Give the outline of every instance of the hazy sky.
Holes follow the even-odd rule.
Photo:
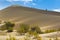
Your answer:
[[[45,9],[57,11],[60,11],[60,0],[0,0],[0,9],[2,9],[8,7],[8,6],[16,4],[19,5],[31,7],[40,9],[44,9],[45,11]]]

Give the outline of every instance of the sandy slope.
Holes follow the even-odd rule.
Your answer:
[[[46,29],[47,27],[47,29],[52,27],[57,28],[55,27],[59,28],[60,27],[59,23],[60,25],[60,14],[58,12],[54,12],[50,11],[41,10],[30,8],[19,6],[11,6],[9,7],[4,9],[0,11],[0,19],[5,20],[5,21],[9,20],[16,23],[17,24],[22,23],[34,25],[32,24],[36,25],[40,25],[38,26],[43,27],[42,29]],[[16,27],[17,27],[17,26],[16,25]],[[44,27],[45,27],[46,28],[44,28]]]

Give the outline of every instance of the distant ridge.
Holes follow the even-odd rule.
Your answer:
[[[50,11],[46,9],[47,10],[38,9],[30,7],[23,6],[17,5],[13,5],[9,6],[6,8],[5,9],[12,7],[18,7],[23,8],[28,10],[28,9],[32,11],[35,10],[33,11],[39,12],[43,12],[41,11],[45,12],[44,15],[46,13],[47,14],[58,15],[60,16],[60,12],[52,11]],[[47,13],[48,11],[50,13]],[[4,9],[3,8],[3,10],[4,10]],[[1,11],[2,11],[2,10],[1,9]],[[53,13],[54,14],[52,14],[52,13]]]

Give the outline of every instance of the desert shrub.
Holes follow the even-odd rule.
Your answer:
[[[38,33],[35,31],[36,32],[30,31],[28,32],[30,36],[36,36]]]
[[[35,26],[33,27],[31,27],[30,31],[40,33],[38,34],[42,34],[43,33],[40,28],[41,27]]]
[[[16,40],[16,38],[14,37],[8,36],[10,37],[5,39],[7,40]]]
[[[49,33],[57,31],[58,30],[52,29],[50,30],[45,30],[45,33]]]
[[[12,32],[13,30],[13,26],[14,28],[15,24],[11,22],[5,22],[5,26],[8,31],[8,32]]]
[[[20,26],[17,30],[17,32],[21,34],[25,33],[29,31],[29,25],[25,24],[20,24]]]
[[[38,35],[37,36],[36,34],[35,39],[40,40],[42,40],[42,37]]]
[[[32,36],[37,36],[35,35],[42,34],[43,33],[40,28],[39,26],[33,26],[35,27],[31,27],[28,33]]]

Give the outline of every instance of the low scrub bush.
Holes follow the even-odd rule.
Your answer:
[[[28,32],[29,30],[29,25],[24,24],[20,24],[20,26],[17,30],[18,33],[23,34]]]
[[[45,30],[45,34],[46,33],[56,32],[58,30],[52,29],[48,30]]]

